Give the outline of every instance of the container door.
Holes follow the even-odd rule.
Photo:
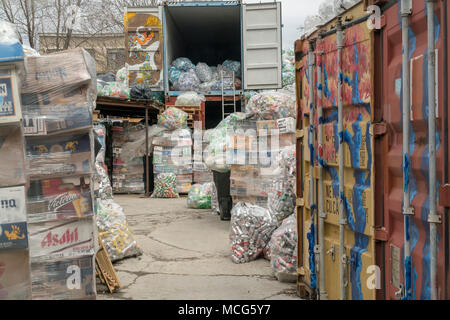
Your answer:
[[[265,89],[278,89],[282,87],[282,77],[281,50],[282,46],[281,35],[281,2],[274,2],[270,3],[263,3],[247,4],[243,5],[243,33],[243,65],[244,89],[248,90]]]
[[[129,86],[131,87],[137,84],[147,84],[152,86],[153,90],[158,91],[163,91],[163,76],[164,72],[163,67],[163,37],[162,14],[162,6],[158,7],[138,8],[128,8],[125,13],[124,22],[124,26],[126,34],[125,44],[127,53],[128,75]]]

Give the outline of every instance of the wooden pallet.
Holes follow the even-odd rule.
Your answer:
[[[117,289],[121,288],[121,286],[118,277],[110,259],[106,250],[100,237],[98,237],[99,244],[100,248],[96,255],[95,262],[95,267],[97,276],[99,277],[102,283],[106,284],[111,294]]]

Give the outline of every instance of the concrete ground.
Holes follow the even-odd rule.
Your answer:
[[[295,292],[296,284],[278,282],[273,275],[268,260],[261,259],[245,264],[234,264],[231,259],[228,234],[230,221],[220,221],[219,215],[213,215],[210,210],[196,210],[186,208],[186,198],[174,199],[147,199],[132,195],[117,195],[114,200],[123,207],[130,225],[143,252],[141,257],[124,259],[114,264],[122,287],[118,292],[110,294],[104,285],[97,284],[98,299],[111,299],[202,300],[249,299],[253,300],[278,299],[299,299]]]

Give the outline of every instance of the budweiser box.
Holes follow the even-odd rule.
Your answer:
[[[80,219],[48,222],[28,225],[29,230],[30,248],[30,256],[33,262],[38,261],[73,257],[83,255],[91,255],[95,254],[94,234],[94,222],[92,217]]]
[[[22,93],[35,93],[51,91],[57,92],[63,88],[89,84],[91,80],[91,76],[88,69],[88,63],[85,56],[85,51],[80,48],[69,50],[49,55],[34,57],[26,57],[25,64],[26,73],[25,78],[22,84]]]
[[[31,265],[32,294],[33,300],[77,300],[94,299],[96,298],[94,257],[91,255],[68,259],[57,260],[35,263],[34,261]]]
[[[28,222],[31,223],[87,217],[94,215],[89,177],[63,178],[44,180],[39,180],[31,181],[27,196],[27,202]]]
[[[0,126],[0,187],[6,187],[10,186],[23,185],[26,183],[25,172],[25,155],[24,138],[22,132],[21,127],[17,126]]]
[[[27,94],[22,94],[22,104],[25,134],[28,135],[44,135],[56,133],[60,133],[92,127],[92,119],[91,104],[88,99],[87,92],[87,86],[83,87],[72,87],[64,88],[57,92],[46,92]]]
[[[0,67],[0,125],[4,124],[17,123],[22,119],[21,105],[20,100],[18,78],[15,67],[13,66],[8,66],[6,67]]]
[[[26,157],[29,170],[29,175],[34,178],[47,178],[51,176],[63,176],[86,175],[91,174],[92,170],[92,160],[91,137],[89,133],[82,133],[84,134],[51,136],[39,137],[27,137]]]
[[[0,250],[0,300],[26,300],[31,298],[30,262],[28,250]]]

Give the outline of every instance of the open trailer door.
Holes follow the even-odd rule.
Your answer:
[[[130,87],[141,83],[150,85],[156,91],[164,91],[163,49],[164,45],[163,38],[162,13],[162,6],[156,7],[136,8],[126,8],[124,25],[126,34],[126,61],[128,65],[128,78]]]
[[[261,3],[243,4],[242,26],[243,50],[243,63],[244,89],[248,90],[265,89],[278,89],[282,87],[282,60],[281,50],[282,46],[281,21],[281,2],[272,2],[270,3]]]

